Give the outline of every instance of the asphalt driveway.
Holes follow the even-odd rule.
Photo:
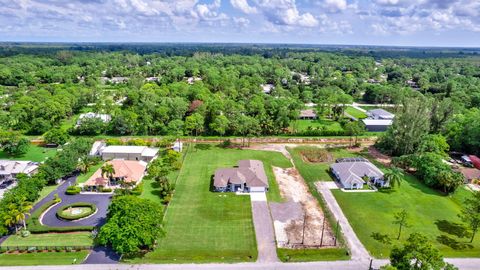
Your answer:
[[[63,183],[54,191],[45,198],[35,205],[32,211],[34,211],[47,202],[53,200],[55,192],[57,193],[62,200],[62,202],[47,211],[44,215],[42,221],[44,225],[56,227],[83,226],[102,226],[106,221],[107,210],[111,200],[112,196],[111,194],[88,194],[66,195],[65,192],[69,185],[75,184],[77,176],[75,176],[68,179]],[[76,202],[87,202],[95,204],[97,208],[97,212],[93,216],[77,221],[66,221],[58,219],[55,212],[62,206]]]

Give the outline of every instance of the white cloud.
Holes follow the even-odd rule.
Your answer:
[[[238,9],[247,14],[254,14],[258,12],[257,8],[253,6],[250,6],[247,0],[230,0],[230,2],[234,8]]]
[[[333,12],[337,12],[342,11],[347,9],[348,5],[346,0],[324,0],[324,6],[328,11]]]
[[[314,27],[318,25],[318,20],[310,13],[300,13],[296,5],[295,0],[256,0],[256,4],[259,9],[269,22],[279,25],[291,26]]]

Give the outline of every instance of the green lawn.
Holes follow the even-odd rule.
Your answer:
[[[186,157],[176,185],[176,190],[171,203],[168,207],[165,219],[166,236],[160,239],[157,248],[140,259],[136,259],[130,262],[137,263],[189,262],[228,262],[255,261],[257,254],[256,244],[252,220],[250,200],[249,196],[240,196],[230,193],[215,193],[210,191],[212,178],[216,169],[224,167],[234,167],[240,159],[258,159],[263,161],[267,172],[272,189],[269,193],[277,192],[272,184],[274,182],[271,166],[290,167],[290,163],[281,153],[263,151],[228,149],[223,149],[212,146],[201,145],[190,150]]]
[[[140,197],[146,199],[162,204],[163,200],[160,198],[158,188],[159,186],[157,182],[153,180],[144,180],[146,179],[142,180],[143,186],[143,191]]]
[[[0,152],[0,159],[19,160],[24,160],[38,162],[43,162],[47,157],[51,157],[55,155],[57,149],[53,148],[46,148],[38,146],[32,145],[31,145],[28,150],[28,151],[25,155],[17,157],[12,157],[8,156],[5,152],[1,151]]]
[[[372,238],[371,234],[375,232],[386,234],[396,240],[398,227],[392,224],[394,213],[404,209],[410,214],[409,222],[411,227],[405,229],[400,241],[394,240],[392,244],[399,244],[407,238],[410,233],[417,232],[427,235],[430,239],[440,250],[445,257],[480,257],[480,237],[477,237],[471,246],[468,238],[460,238],[454,235],[462,230],[457,226],[460,222],[458,215],[461,210],[461,202],[469,195],[469,191],[462,187],[454,194],[450,196],[445,196],[419,182],[414,176],[406,175],[402,184],[392,191],[382,191],[371,193],[348,193],[333,189],[333,193],[356,233],[359,238],[373,256],[383,258],[389,256],[391,245],[382,244]]]
[[[34,205],[41,201],[42,199],[46,197],[58,187],[57,185],[51,185],[49,186],[45,186],[39,193],[39,198],[35,201]]]
[[[304,162],[300,153],[301,147],[296,147],[298,148],[288,149],[294,161],[297,168],[304,179],[309,183],[313,183],[317,181],[332,181],[328,171],[330,163],[310,163]],[[349,152],[345,149],[339,148],[328,149],[334,160],[341,157],[353,157],[358,156],[358,154]]]
[[[101,161],[99,163],[89,168],[89,169],[84,175],[83,173],[78,176],[77,180],[77,184],[83,183],[87,181],[97,170],[101,168],[104,163],[105,162]]]
[[[291,129],[296,131],[297,132],[301,132],[305,131],[309,129],[320,129],[324,128],[325,130],[334,131],[343,131],[343,129],[340,124],[339,122],[328,119],[319,119],[315,120],[298,120],[292,121],[292,122],[290,126]]]
[[[88,246],[93,245],[93,240],[90,232],[79,232],[77,233],[59,233],[37,234],[32,234],[27,237],[22,237],[18,235],[13,235],[9,237],[3,242],[1,246]]]
[[[367,115],[363,112],[350,106],[348,106],[345,111],[345,112],[354,117],[358,119],[368,118],[367,117]]]
[[[76,259],[75,264],[80,264],[85,259],[88,254],[88,251],[81,251],[79,252],[59,252],[37,253],[10,254],[0,254],[0,266],[19,266],[42,265],[63,265],[74,264],[74,260]]]

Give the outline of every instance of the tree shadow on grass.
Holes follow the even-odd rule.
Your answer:
[[[447,220],[437,220],[435,223],[437,227],[440,231],[448,234],[453,235],[459,238],[469,237],[472,235],[471,234],[468,230],[463,224],[459,223],[452,222]]]
[[[159,196],[160,198],[160,194],[161,195],[159,190],[158,189],[160,186],[158,182],[156,181],[151,181],[149,184],[153,190],[150,191],[151,194],[155,196]]]
[[[474,246],[468,243],[460,242],[457,240],[453,238],[446,235],[441,235],[437,236],[437,241],[442,244],[447,246],[455,250],[457,250],[472,249],[473,247]]]
[[[378,192],[386,194],[391,194],[396,192],[396,189],[392,188],[380,188],[379,187]]]
[[[200,150],[208,150],[212,148],[212,145],[210,144],[196,144],[195,147],[195,149]]]

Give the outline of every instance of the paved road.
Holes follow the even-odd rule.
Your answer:
[[[119,255],[109,248],[103,247],[95,247],[90,253],[87,258],[83,263],[84,264],[117,264],[120,259]]]
[[[33,211],[45,203],[52,200],[56,192],[63,201],[49,210],[44,215],[42,221],[44,225],[58,227],[81,226],[100,226],[105,223],[107,210],[111,200],[111,195],[107,194],[88,194],[66,195],[65,192],[69,185],[76,183],[76,176],[75,176],[68,179],[63,183],[57,187],[58,188],[34,206]],[[97,213],[94,215],[88,218],[76,221],[67,221],[61,220],[56,217],[56,213],[57,209],[64,205],[70,204],[76,202],[87,202],[94,203],[97,207]]]
[[[316,185],[317,189],[325,200],[328,207],[336,219],[338,220],[350,251],[352,260],[356,261],[360,260],[364,260],[369,261],[370,257],[369,253],[360,241],[353,230],[348,221],[329,188],[324,182],[317,182]]]
[[[279,262],[276,251],[276,244],[273,225],[265,193],[250,193],[251,200],[253,221],[254,225],[257,243],[258,255],[257,262],[265,263],[266,262]]]
[[[89,265],[41,266],[28,266],[6,267],[0,267],[0,269],[29,270],[111,270],[144,270],[206,270],[215,270],[219,269],[234,270],[308,270],[316,269],[329,270],[367,270],[369,266],[369,261],[351,261],[333,261],[317,262],[295,263],[282,263],[278,262],[272,263],[248,263],[226,264],[157,264],[141,265],[119,264],[110,264],[96,265],[93,267]],[[452,263],[461,270],[479,270],[480,259],[447,259],[448,262]],[[389,262],[385,260],[374,260],[372,265],[374,269],[378,269]]]

